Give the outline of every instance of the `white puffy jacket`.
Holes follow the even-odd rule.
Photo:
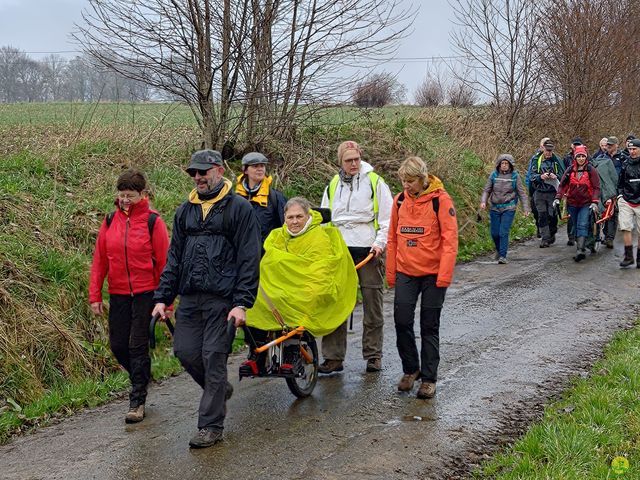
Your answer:
[[[377,186],[377,196],[379,209],[378,214],[378,223],[379,227],[377,231],[374,226],[374,219],[372,185],[368,173],[373,171],[373,167],[366,162],[361,161],[360,171],[353,179],[351,184],[344,183],[340,180],[337,187],[333,201],[332,216],[332,222],[340,231],[347,245],[351,247],[367,247],[376,246],[384,249],[386,246],[393,199],[390,189],[381,177]],[[329,205],[328,185],[323,194],[321,206],[328,209]]]

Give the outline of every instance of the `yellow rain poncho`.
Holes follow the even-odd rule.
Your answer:
[[[311,210],[312,216],[311,224],[306,232],[294,238],[287,231],[286,226],[272,231],[267,238],[264,245],[265,252],[260,265],[260,285],[289,327],[303,326],[315,336],[323,336],[329,334],[345,321],[355,306],[357,291],[357,274],[351,256],[343,239],[337,228],[329,226],[321,226],[321,214]],[[247,325],[264,330],[277,330],[281,328],[263,294],[259,291],[253,308],[247,311]]]

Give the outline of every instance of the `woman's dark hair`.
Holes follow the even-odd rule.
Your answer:
[[[128,190],[132,190],[141,193],[147,189],[147,183],[145,175],[139,170],[135,169],[129,169],[122,173],[118,178],[116,187],[118,191]]]

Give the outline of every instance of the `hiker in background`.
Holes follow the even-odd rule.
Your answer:
[[[630,155],[619,177],[618,184],[618,201],[620,230],[623,232],[624,248],[624,257],[620,264],[621,267],[626,267],[634,264],[633,253],[632,232],[635,230],[640,233],[640,139],[632,139],[629,143],[628,149]],[[636,264],[637,268],[640,268],[640,249],[638,249]],[[640,246],[640,236],[639,234],[638,241]]]
[[[119,363],[128,373],[131,383],[129,398],[129,410],[125,417],[125,423],[137,423],[144,419],[148,383],[151,378],[149,348],[149,327],[153,305],[153,295],[166,262],[169,241],[166,225],[156,212],[150,209],[147,193],[147,180],[140,170],[131,169],[122,173],[117,180],[116,209],[105,218],[98,233],[89,282],[89,301],[94,315],[102,315],[104,311],[102,288],[106,276],[108,284],[109,300],[108,316],[110,348]]]
[[[625,156],[623,152],[619,149],[619,142],[618,137],[612,136],[607,138],[607,154],[612,160],[617,173],[619,176],[625,161]]]
[[[615,202],[617,195],[618,176],[612,161],[608,156],[600,154],[600,156],[590,159],[589,164],[597,170],[600,182],[600,201],[598,206],[600,213],[604,212],[607,207],[611,202]],[[605,243],[608,248],[613,248],[613,236],[615,235],[616,221],[615,216],[604,222]],[[591,228],[587,240],[587,247],[595,254],[595,237]],[[607,231],[611,232],[614,234],[608,239],[606,235]],[[611,223],[613,227],[607,226]],[[606,230],[611,227],[613,230]]]
[[[529,203],[536,225],[537,234],[537,238],[541,238],[539,226],[539,219],[538,212],[535,206],[535,203],[533,198],[535,190],[534,186],[531,182],[531,166],[535,160],[536,161],[541,152],[544,150],[543,145],[546,141],[551,140],[547,137],[545,137],[540,140],[539,146],[535,153],[531,157],[527,165],[527,170],[525,176],[525,184],[528,190],[529,198]]]
[[[321,203],[322,207],[331,209],[332,224],[340,230],[356,265],[371,253],[375,256],[357,272],[362,295],[363,312],[362,355],[366,360],[366,372],[377,372],[381,370],[384,319],[383,313],[384,263],[383,253],[386,247],[392,200],[392,196],[389,188],[381,176],[375,173],[372,166],[361,159],[362,151],[355,141],[345,141],[339,145],[337,153],[340,169],[325,189]],[[322,338],[322,353],[325,361],[319,366],[319,373],[326,374],[342,371],[347,347],[347,319],[344,323],[330,334]]]
[[[241,163],[243,172],[237,179],[236,193],[247,199],[253,208],[260,225],[262,244],[271,231],[282,226],[284,222],[284,206],[287,200],[282,193],[272,187],[272,177],[266,175],[266,167],[269,161],[261,152],[250,152],[243,156]]]
[[[522,202],[525,216],[529,216],[529,201],[519,174],[515,169],[514,158],[508,154],[502,154],[497,157],[495,164],[495,170],[489,175],[481,197],[480,208],[484,210],[487,206],[488,201],[490,205],[490,232],[496,248],[496,259],[499,264],[506,264],[510,230],[514,219],[518,198]]]
[[[566,196],[570,218],[576,237],[576,255],[572,258],[577,262],[583,261],[586,256],[586,241],[591,224],[590,219],[591,212],[597,215],[600,196],[600,184],[597,170],[589,165],[587,148],[583,145],[579,145],[574,148],[574,158],[571,168],[565,172],[560,183],[554,202],[554,207],[558,206],[562,197]]]
[[[569,170],[572,165],[574,157],[574,151],[577,146],[583,145],[582,139],[579,137],[574,137],[571,142],[570,149],[567,153],[563,158],[563,162],[564,170]]]
[[[619,141],[617,137],[612,136],[607,138],[607,151],[605,156],[611,160],[616,171],[617,176],[619,176],[623,166],[627,162],[627,158],[618,145]],[[605,244],[607,248],[612,249],[618,227],[618,206],[616,205],[614,213],[610,219],[604,223],[603,230],[605,238]]]
[[[399,391],[411,391],[416,380],[422,380],[416,396],[422,399],[432,398],[436,392],[437,372],[440,358],[439,345],[440,316],[447,288],[452,281],[458,248],[458,231],[456,214],[453,202],[439,178],[428,174],[427,166],[420,157],[409,157],[402,164],[398,172],[404,188],[394,199],[388,242],[388,254],[386,266],[386,278],[390,287],[395,286],[394,307],[394,317],[397,339],[396,343],[404,373],[397,387]],[[419,296],[421,304],[420,311],[420,327],[421,349],[418,355],[414,330],[415,307]]]
[[[598,158],[598,157],[606,154],[607,152],[607,143],[608,139],[607,137],[603,137],[599,142],[599,146],[598,150],[596,150],[592,156],[592,159]]]
[[[529,170],[531,182],[535,189],[534,200],[539,217],[539,225],[542,238],[540,244],[540,248],[546,248],[555,242],[556,238],[558,218],[558,214],[557,209],[553,205],[560,179],[564,171],[561,159],[553,152],[554,148],[554,143],[550,140],[546,140],[543,145],[543,151],[536,157],[532,159]]]
[[[584,145],[580,137],[575,137],[571,143],[569,152],[563,157],[563,166],[565,171],[569,170],[572,166],[574,157],[574,151],[577,146]],[[567,245],[572,247],[575,243],[576,237],[574,227],[574,223],[570,221],[567,224],[567,232],[568,238]]]
[[[227,400],[233,390],[227,379],[227,361],[231,342],[227,328],[228,321],[234,321],[236,327],[245,323],[247,309],[252,307],[257,294],[261,246],[260,229],[253,209],[246,200],[234,192],[231,181],[225,178],[222,157],[218,151],[207,149],[194,152],[186,170],[193,180],[195,186],[184,203],[178,207],[174,217],[173,230],[167,263],[154,296],[156,304],[152,313],[165,319],[167,306],[180,294],[174,338],[174,352],[187,372],[203,389],[198,411],[198,432],[188,441],[191,448],[209,448],[222,439]]]
[[[636,137],[634,134],[630,134],[626,137],[625,142],[625,147],[622,151],[624,158],[625,163],[626,161],[630,155],[629,152],[629,147],[630,141],[636,139]]]

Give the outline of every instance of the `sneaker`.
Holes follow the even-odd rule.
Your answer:
[[[325,360],[318,368],[318,372],[324,374],[330,374],[330,373],[343,371],[343,362],[338,360]]]
[[[419,370],[411,374],[404,374],[399,382],[397,387],[399,391],[407,392],[412,390],[415,382],[420,375]]]
[[[198,432],[189,442],[189,446],[192,448],[205,448],[209,447],[222,440],[222,431],[214,430],[206,428],[201,428]]]
[[[497,263],[500,264],[507,264],[508,262],[508,260],[504,257],[499,257]]]
[[[422,383],[418,390],[417,394],[417,398],[424,399],[429,399],[434,397],[436,392],[436,384],[431,382],[422,382]]]
[[[369,372],[379,372],[381,369],[381,359],[379,358],[371,358],[367,360],[366,371]]]
[[[131,407],[125,417],[125,422],[129,424],[133,423],[137,423],[142,421],[145,415],[145,408],[144,404],[135,407]]]

